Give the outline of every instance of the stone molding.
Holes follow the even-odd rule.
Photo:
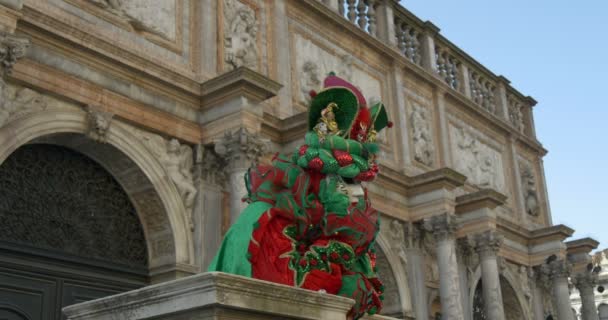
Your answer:
[[[155,319],[160,318],[170,320],[184,319],[188,316],[205,319],[261,319],[273,315],[282,319],[325,319],[346,320],[346,314],[354,303],[351,299],[234,275],[214,272],[201,274],[177,280],[150,286],[140,289],[67,307],[63,309],[69,320],[118,319]],[[224,311],[213,317],[205,313],[218,310]],[[236,309],[242,310],[241,317],[235,317]]]
[[[466,178],[467,177],[450,168],[442,168],[411,177],[407,177],[406,181],[407,191],[407,195],[411,196],[431,191],[442,188],[452,190],[465,184]]]
[[[483,190],[456,197],[456,213],[464,213],[473,211],[482,208],[495,209],[496,207],[504,205],[507,198],[505,195],[492,189],[481,189]]]

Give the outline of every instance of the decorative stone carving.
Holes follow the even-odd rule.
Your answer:
[[[428,166],[434,165],[435,149],[432,136],[431,121],[428,110],[424,107],[416,103],[413,103],[413,109],[411,113],[410,120],[413,132],[414,155],[414,159]]]
[[[202,157],[201,167],[202,171],[201,174],[202,179],[207,183],[212,183],[217,185],[223,187],[227,181],[227,175],[225,169],[225,163],[223,159],[210,147],[205,147]]]
[[[508,109],[509,119],[511,123],[520,133],[524,133],[525,129],[524,120],[523,110],[523,106],[514,96],[509,96],[507,99],[508,105]]]
[[[88,123],[87,136],[96,141],[102,143],[107,143],[107,135],[109,128],[111,125],[114,114],[98,110],[91,106],[87,106],[87,117]]]
[[[296,34],[295,37],[295,66],[294,81],[298,86],[297,90],[299,94],[295,95],[296,99],[305,104],[308,102],[310,89],[319,90],[322,86],[322,81],[320,81],[318,86],[315,85],[316,81],[309,79],[311,78],[310,71],[304,70],[312,70],[322,80],[324,76],[333,71],[338,76],[352,82],[356,82],[363,93],[364,91],[370,106],[372,100],[380,101],[382,96],[382,85],[378,80],[381,76],[372,75],[363,69],[358,67],[353,56],[346,52],[331,52],[320,46],[306,37]]]
[[[311,101],[310,92],[314,90],[317,91],[322,88],[321,76],[319,72],[319,66],[313,61],[309,60],[304,63],[302,67],[300,82],[301,100],[307,104]]]
[[[256,19],[256,12],[250,7],[237,0],[223,0],[224,26],[224,50],[225,71],[229,71],[237,68],[243,66],[253,69],[258,69],[258,50],[257,43],[258,23]]]
[[[474,273],[476,268],[479,264],[479,257],[475,250],[475,239],[471,236],[466,236],[457,240],[457,245],[458,255],[462,260],[466,268],[470,277]]]
[[[473,130],[468,128],[458,128],[451,126],[452,135],[454,139],[452,143],[453,151],[455,156],[454,163],[456,169],[466,175],[472,183],[482,188],[489,188],[506,193],[506,191],[501,154],[481,141]]]
[[[8,119],[8,112],[3,110],[7,99],[5,90],[7,85],[6,81],[6,77],[10,75],[14,66],[18,60],[25,56],[25,54],[30,45],[30,41],[28,39],[20,37],[4,32],[0,32],[0,128]]]
[[[215,143],[215,152],[226,160],[229,166],[237,167],[248,168],[256,164],[261,156],[265,154],[268,148],[268,140],[263,139],[244,128],[240,128],[233,132],[226,132],[223,138]]]
[[[540,212],[540,205],[539,203],[536,185],[536,180],[532,164],[522,159],[519,162],[520,175],[521,179],[521,190],[524,201],[525,209],[528,214],[535,217],[539,216]]]
[[[456,216],[446,213],[438,215],[429,218],[424,221],[424,225],[426,230],[431,232],[434,237],[436,241],[441,241],[452,237],[457,229],[458,222]]]
[[[495,256],[503,242],[503,237],[495,231],[488,231],[475,235],[475,249],[478,254],[482,257],[487,256]]]
[[[172,40],[176,38],[176,15],[177,5],[176,0],[89,0],[90,2],[123,19],[132,26],[135,31],[140,32],[146,32],[157,35],[164,38]]]
[[[4,100],[0,106],[0,128],[10,121],[32,112],[46,110],[49,104],[49,99],[37,92],[28,88],[9,85],[4,88]]]
[[[191,228],[193,227],[192,212],[197,191],[194,185],[193,176],[193,152],[190,146],[182,144],[176,139],[168,140],[159,135],[148,132],[132,127],[128,127],[141,139],[144,144],[154,155],[163,167],[168,177],[175,185],[181,197],[188,216],[186,217]]]

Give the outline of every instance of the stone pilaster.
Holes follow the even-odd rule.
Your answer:
[[[572,313],[571,308],[569,288],[568,278],[570,271],[570,265],[563,259],[557,259],[554,255],[552,259],[542,266],[542,270],[548,277],[549,282],[550,280],[551,290],[554,301],[554,309],[557,314],[557,318],[561,320],[575,320]]]
[[[531,285],[530,286],[532,298],[532,311],[534,320],[544,320],[543,292],[543,287],[539,279],[540,271],[537,267],[529,268],[528,276],[528,280]]]
[[[470,299],[468,290],[470,281],[478,262],[477,255],[475,252],[475,244],[474,239],[470,236],[457,239],[457,251],[458,265],[460,277],[460,283],[463,307],[465,315],[464,320],[472,320],[473,313],[472,310],[472,303]]]
[[[424,231],[420,223],[407,222],[404,227],[405,241],[405,249],[407,260],[407,265],[408,278],[412,299],[412,304],[414,308],[415,319],[428,319],[429,317],[428,313],[427,290],[425,282],[426,277],[425,272],[425,266],[424,255],[422,249],[422,243],[424,235]]]
[[[195,172],[196,174],[195,183],[198,193],[195,209],[193,215],[194,229],[194,245],[196,254],[197,264],[205,271],[215,255],[221,244],[223,234],[224,218],[223,214],[225,209],[223,203],[224,191],[227,179],[223,159],[215,153],[212,147],[208,147],[199,146],[200,150],[200,159],[198,156],[195,166]]]
[[[18,60],[25,56],[26,52],[30,45],[30,43],[28,39],[4,32],[0,32],[0,110],[5,102],[5,95],[6,79],[8,75],[10,75],[14,66]]]
[[[497,258],[497,254],[502,242],[502,237],[495,230],[489,230],[475,236],[475,249],[479,256],[482,274],[482,286],[485,312],[489,319],[501,320],[505,319],[500,283],[500,276]]]
[[[598,274],[592,270],[588,270],[585,272],[579,273],[572,277],[572,282],[579,291],[581,299],[582,305],[582,320],[599,320],[599,317],[595,302],[594,289],[597,284],[598,278]]]
[[[247,204],[242,200],[247,194],[244,177],[248,169],[257,163],[260,157],[266,152],[267,144],[263,139],[244,128],[240,128],[235,131],[226,133],[220,140],[215,143],[215,152],[223,158],[227,177],[227,188],[230,193],[230,224],[234,223]]]
[[[447,319],[463,319],[464,315],[458,267],[456,255],[456,242],[454,235],[457,226],[454,215],[446,213],[441,215],[433,216],[427,220],[427,227],[432,233],[436,242],[437,260],[440,276],[440,298],[443,318]]]

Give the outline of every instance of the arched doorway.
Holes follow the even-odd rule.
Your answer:
[[[62,319],[61,307],[141,287],[148,283],[148,253],[143,229],[130,198],[110,173],[94,160],[72,149],[56,145],[36,143],[20,146],[0,166],[0,319]]]
[[[518,320],[527,319],[518,298],[519,296],[512,286],[510,285],[509,281],[502,276],[500,276],[500,283],[503,302],[503,307],[505,314],[505,320]],[[484,320],[488,319],[485,313],[484,307],[482,282],[481,278],[477,284],[473,298],[473,320]]]

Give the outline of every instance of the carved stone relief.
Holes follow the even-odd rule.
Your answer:
[[[172,40],[176,38],[176,15],[177,5],[176,0],[87,0],[90,2],[123,19],[132,26],[134,30],[140,32],[142,31],[157,35],[166,39]]]
[[[0,128],[9,122],[36,111],[44,111],[48,109],[80,109],[76,105],[47,96],[28,88],[10,84],[4,87],[4,100],[0,104]]]
[[[455,169],[466,175],[469,181],[481,188],[491,188],[503,193],[507,193],[504,176],[502,158],[500,153],[485,143],[479,138],[480,134],[473,129],[465,126],[459,128],[453,125],[450,125],[452,152],[454,156],[454,163]]]
[[[296,69],[294,76],[298,77],[296,81],[298,84],[300,94],[298,100],[306,104],[310,98],[308,93],[312,90],[318,91],[322,86],[322,80],[328,73],[333,72],[338,76],[357,84],[369,102],[375,100],[381,100],[382,94],[381,85],[378,79],[373,77],[368,73],[356,67],[354,59],[351,55],[345,52],[330,52],[326,49],[322,48],[312,41],[298,34],[294,35],[295,47],[295,57]]]
[[[88,123],[87,136],[96,141],[102,143],[106,143],[107,139],[107,133],[112,122],[114,114],[108,112],[104,112],[95,108],[91,106],[87,106],[87,117]]]
[[[224,34],[224,70],[229,71],[239,67],[243,66],[253,69],[258,69],[258,60],[259,54],[257,45],[258,29],[258,23],[255,10],[237,0],[224,0],[223,3],[224,24],[223,22]]]
[[[174,183],[182,199],[185,208],[188,215],[187,219],[191,228],[193,227],[192,216],[192,211],[197,191],[194,185],[193,176],[193,152],[190,146],[181,143],[176,139],[166,139],[159,135],[148,132],[132,127],[128,127],[135,135],[139,137],[148,150],[153,153],[163,167],[170,181]]]
[[[526,160],[520,158],[518,163],[520,172],[521,184],[521,190],[525,208],[527,214],[536,217],[540,215],[540,204],[537,191],[536,180],[534,170],[532,164]]]
[[[509,119],[511,123],[519,132],[524,133],[525,127],[524,123],[523,106],[520,102],[510,95],[507,99],[508,99],[508,109]]]
[[[431,120],[430,114],[427,108],[421,105],[416,102],[412,102],[412,111],[410,115],[410,122],[413,133],[412,137],[414,149],[414,158],[419,162],[428,166],[432,166],[434,163],[435,153],[435,149],[433,140]]]

